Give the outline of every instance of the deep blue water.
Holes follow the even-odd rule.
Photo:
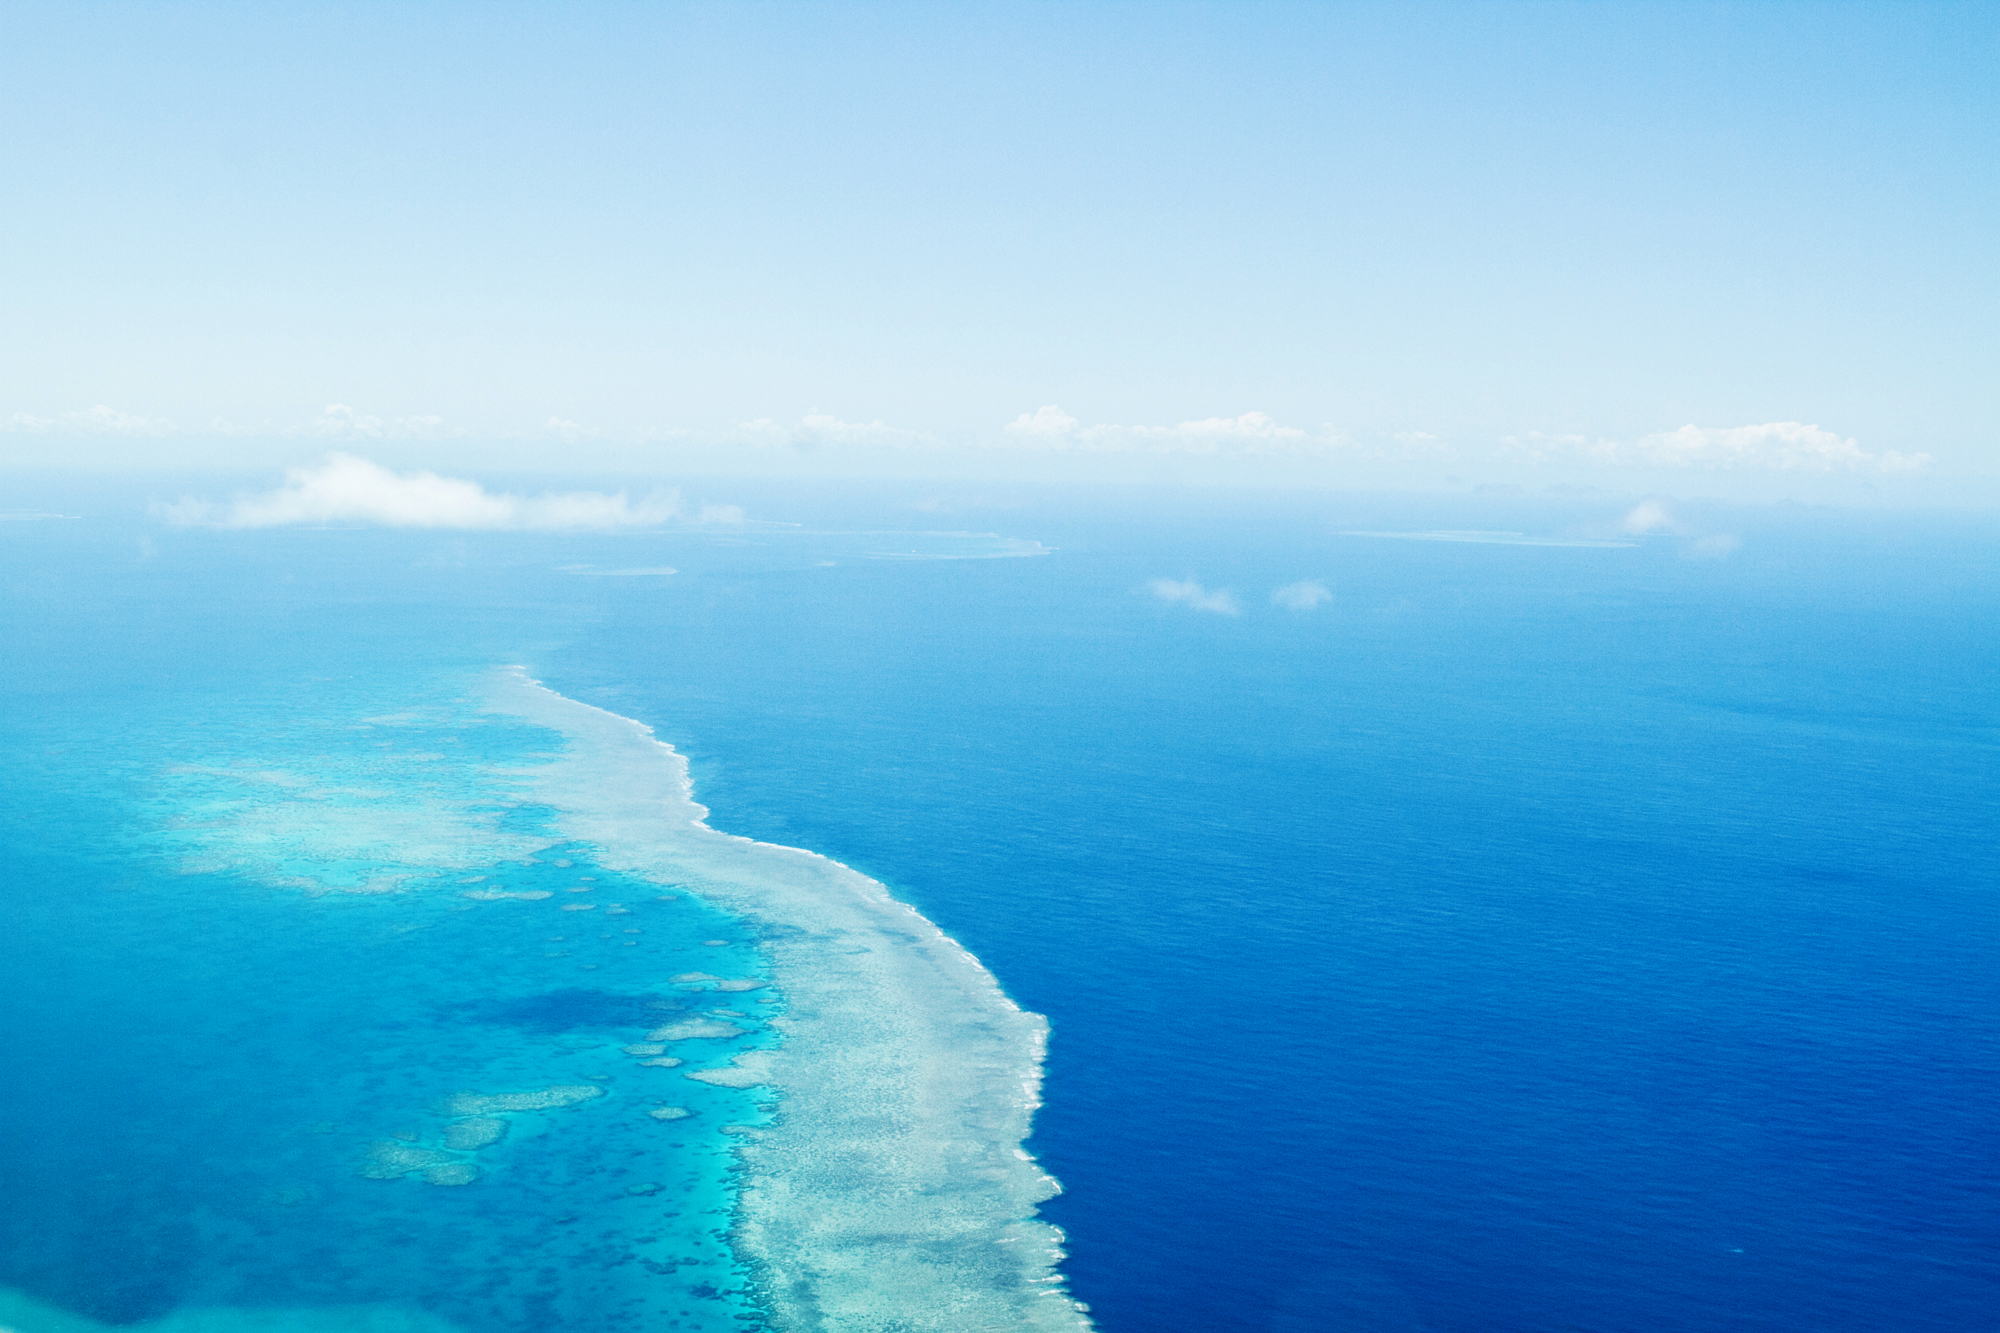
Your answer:
[[[616,995],[702,1006],[641,965],[604,986],[508,914],[553,904],[314,896],[173,862],[158,828],[174,761],[338,749],[268,721],[324,723],[448,697],[453,674],[520,660],[558,690],[650,723],[685,752],[717,828],[819,850],[883,880],[972,949],[1055,1033],[1034,1149],[1069,1190],[1044,1211],[1070,1233],[1072,1284],[1106,1330],[1910,1330],[1994,1327],[2000,1292],[2000,907],[1995,900],[1996,532],[1987,520],[1791,510],[1715,512],[1704,520],[1743,539],[1726,559],[1693,559],[1675,538],[1616,548],[1396,541],[1344,530],[1567,529],[1617,518],[1607,502],[1087,494],[936,518],[897,509],[910,495],[769,493],[752,512],[804,521],[808,531],[614,538],[359,532],[179,533],[137,526],[108,498],[78,521],[0,524],[7,565],[6,1014],[8,1241],[0,1283],[110,1323],[155,1319],[177,1305],[401,1301],[473,1328],[663,1322],[656,1284],[696,1279],[617,1263],[651,1200],[592,1170],[698,1175],[723,1114],[692,1118],[678,1157],[634,1114],[613,1122],[634,1074],[614,1068],[613,1097],[560,1113],[584,1128],[509,1141],[505,1189],[541,1202],[497,1211],[490,1192],[358,1179],[289,1127],[335,1121],[342,1152],[394,1127],[368,1108],[422,1101],[410,1054],[446,1041],[470,1088],[518,1046],[540,1052],[517,1085],[568,1084],[632,1027]],[[1044,541],[1054,556],[885,561],[886,542],[825,532],[965,526]],[[1146,595],[1155,576],[1236,589],[1244,614],[1214,615]],[[570,1236],[524,1281],[507,1260],[557,1218]],[[1319,578],[1334,598],[1309,612],[1270,605],[1271,587]],[[660,923],[662,973],[711,927]],[[565,1056],[542,1028],[581,1017],[598,1043]],[[679,567],[673,578],[592,578],[576,565]],[[534,736],[479,733],[479,745],[533,749]],[[225,743],[189,743],[190,728],[236,729]],[[352,1083],[346,1110],[306,1106]],[[482,957],[521,962],[503,982]]]

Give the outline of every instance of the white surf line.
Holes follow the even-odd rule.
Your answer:
[[[773,1087],[782,1103],[778,1122],[741,1137],[737,1150],[744,1169],[733,1240],[756,1271],[776,1328],[841,1333],[890,1328],[956,1333],[986,1330],[1088,1330],[1091,1324],[1060,1278],[1062,1232],[1034,1214],[1060,1188],[1021,1146],[1038,1105],[1047,1021],[1016,1006],[977,959],[879,883],[820,854],[717,832],[693,796],[686,760],[643,724],[557,694],[515,667],[493,673],[488,707],[560,731],[569,743],[560,759],[513,773],[528,780],[528,798],[555,808],[566,836],[594,844],[606,867],[690,890],[769,929],[763,946],[786,1002],[778,1048],[739,1056],[729,1081]]]

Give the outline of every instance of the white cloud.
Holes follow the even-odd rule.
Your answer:
[[[1323,452],[1331,442],[1312,440],[1307,431],[1279,424],[1267,414],[1256,410],[1231,418],[1218,417],[1186,421],[1174,426],[1085,425],[1056,405],[1046,405],[1031,413],[1024,413],[1002,430],[1004,442],[1016,447],[1113,452],[1236,454]]]
[[[1681,525],[1660,501],[1646,500],[1636,506],[1623,517],[1619,525],[1624,532],[1636,535],[1644,535],[1656,532],[1678,533],[1683,530]]]
[[[1740,548],[1742,542],[1736,536],[1725,534],[1712,534],[1691,541],[1683,547],[1682,554],[1692,559],[1714,559],[1728,556]]]
[[[341,404],[326,406],[320,416],[285,433],[337,440],[379,440],[432,439],[463,434],[460,430],[446,426],[443,418],[432,415],[418,415],[386,419],[363,413]]]
[[[59,414],[53,417],[41,417],[19,412],[7,418],[4,428],[10,431],[41,434],[115,435],[133,437],[159,436],[174,433],[177,429],[171,421],[128,414],[101,404],[87,409]]]
[[[0,429],[40,434],[114,435],[132,437],[186,436],[268,436],[348,441],[443,439],[463,436],[466,431],[447,425],[443,418],[428,414],[387,419],[363,413],[342,404],[328,405],[318,416],[287,424],[244,424],[217,417],[200,426],[184,426],[168,419],[138,416],[101,405],[47,417],[18,412],[0,423]]]
[[[1136,427],[1135,432],[1148,437],[1213,443],[1251,441],[1299,441],[1307,438],[1307,433],[1300,429],[1283,426],[1262,411],[1251,411],[1234,418],[1212,418],[1185,422],[1173,427]]]
[[[1850,438],[1844,438],[1816,426],[1795,422],[1773,422],[1732,428],[1704,428],[1691,425],[1645,437],[1629,447],[1620,447],[1626,457],[1663,466],[1724,468],[1743,467],[1822,471],[1838,469],[1894,472],[1919,470],[1929,462],[1929,455],[1869,454]]]
[[[1322,582],[1310,580],[1303,580],[1275,589],[1270,596],[1274,604],[1295,610],[1310,610],[1331,599],[1332,595]]]
[[[1233,593],[1227,590],[1209,591],[1193,580],[1178,581],[1161,578],[1150,580],[1148,587],[1152,594],[1164,601],[1186,604],[1195,609],[1232,616],[1240,614],[1240,607]]]
[[[1008,432],[1021,435],[1059,437],[1071,435],[1082,429],[1082,423],[1075,417],[1069,415],[1056,405],[1046,405],[1029,414],[1024,413],[1004,429]]]
[[[760,442],[787,445],[804,451],[825,445],[881,445],[906,447],[930,443],[931,437],[923,433],[892,426],[880,420],[864,423],[847,422],[825,413],[810,413],[793,425],[786,425],[768,417],[741,423],[739,429]]]
[[[1691,559],[1713,559],[1727,556],[1741,547],[1741,541],[1736,536],[1718,533],[1704,533],[1675,515],[1660,500],[1648,499],[1637,505],[1623,517],[1619,526],[1624,532],[1637,536],[1648,536],[1658,534],[1681,536],[1687,539],[1681,545],[1681,555]]]
[[[1869,453],[1852,438],[1843,438],[1816,425],[1787,421],[1723,428],[1702,427],[1690,424],[1673,431],[1651,433],[1635,441],[1591,440],[1582,435],[1549,435],[1536,432],[1505,439],[1508,452],[1517,459],[1534,462],[1587,461],[1606,465],[1687,468],[1718,470],[1911,472],[1924,469],[1932,462],[1930,454]]]
[[[175,524],[257,528],[306,523],[360,523],[394,527],[457,529],[607,530],[658,525],[678,516],[679,495],[669,490],[633,504],[624,493],[574,492],[524,496],[491,493],[473,481],[424,472],[397,473],[353,454],[333,453],[319,464],[289,470],[285,484],[268,492],[240,497],[227,507],[189,499],[173,505],[155,505],[155,512]]]

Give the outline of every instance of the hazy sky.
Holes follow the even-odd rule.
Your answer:
[[[429,3],[400,5],[0,4],[0,452],[15,462],[297,462],[338,446],[394,464],[485,459],[571,468],[744,458],[770,469],[888,456],[944,467],[1063,456],[1115,473],[1185,456],[1206,466],[1494,476],[1759,474],[1955,489],[2000,471],[1993,420],[2000,228],[1996,173],[2000,8],[1989,4],[1190,5]]]

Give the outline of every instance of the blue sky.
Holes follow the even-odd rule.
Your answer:
[[[15,462],[279,464],[341,447],[408,464],[796,470],[1079,468],[1135,476],[1178,459],[1201,474],[1315,478],[1678,478],[1972,493],[2000,472],[1993,420],[2000,227],[1995,165],[2000,9],[1926,4],[201,5],[62,3],[0,6],[1,450]]]

